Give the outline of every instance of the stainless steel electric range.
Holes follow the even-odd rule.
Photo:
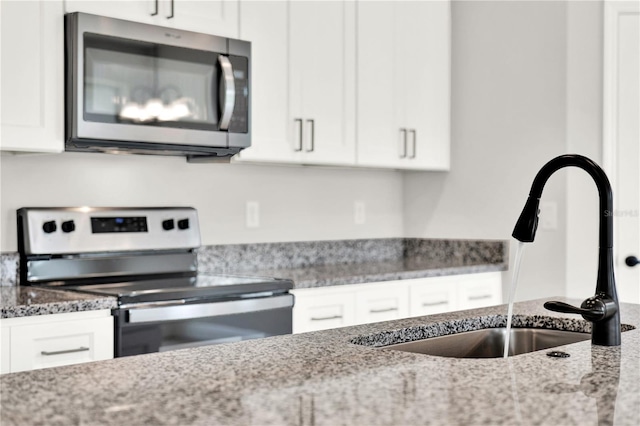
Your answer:
[[[292,281],[272,278],[198,274],[197,253],[200,243],[198,216],[194,208],[80,208],[23,208],[17,211],[21,285],[35,285],[117,297],[119,307],[113,311],[115,328],[115,344],[114,353],[117,357],[250,339],[292,333]]]

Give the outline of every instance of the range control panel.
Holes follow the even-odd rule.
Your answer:
[[[147,232],[147,218],[144,216],[136,217],[123,216],[119,217],[91,217],[91,227],[93,233],[106,233],[129,232]]]
[[[19,237],[25,254],[31,255],[40,254],[67,254],[97,252],[196,248],[200,246],[199,224],[196,210],[192,208],[102,208],[78,207],[76,208],[23,208],[18,210]]]

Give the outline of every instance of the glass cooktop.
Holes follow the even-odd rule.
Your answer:
[[[117,297],[120,305],[133,303],[166,302],[174,301],[188,303],[224,299],[239,299],[286,293],[293,288],[293,284],[290,280],[265,277],[249,277],[225,275],[210,275],[200,274],[196,276],[176,278],[155,279],[99,284],[89,284],[74,286],[64,286],[65,289],[82,292]]]

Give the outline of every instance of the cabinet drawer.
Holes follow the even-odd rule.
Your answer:
[[[15,326],[11,328],[10,341],[10,372],[22,371],[109,359],[113,357],[113,318],[109,317],[86,319],[80,321],[66,321]]]
[[[428,315],[452,311],[457,309],[457,286],[455,281],[450,278],[436,278],[414,283],[409,285],[410,299],[410,316],[419,316]]]
[[[355,293],[345,293],[318,295],[312,294],[301,294],[296,291],[295,296],[296,297],[293,312],[293,333],[299,333],[347,326],[355,324]]]
[[[469,309],[495,305],[502,303],[502,292],[501,277],[499,273],[491,273],[484,276],[476,275],[468,279],[462,279],[458,285],[458,309]]]
[[[360,324],[377,322],[409,317],[408,294],[408,289],[402,283],[396,286],[392,284],[390,288],[379,289],[363,291],[356,294],[356,323]]]

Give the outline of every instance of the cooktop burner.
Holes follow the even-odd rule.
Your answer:
[[[240,299],[250,297],[256,297],[260,292],[271,295],[288,292],[293,286],[290,280],[261,277],[251,277],[224,275],[209,275],[201,274],[193,277],[155,279],[110,283],[106,284],[66,285],[65,289],[94,294],[104,295],[117,297],[120,305],[136,303],[145,303],[167,301],[190,303],[195,302],[203,302],[224,299]]]

